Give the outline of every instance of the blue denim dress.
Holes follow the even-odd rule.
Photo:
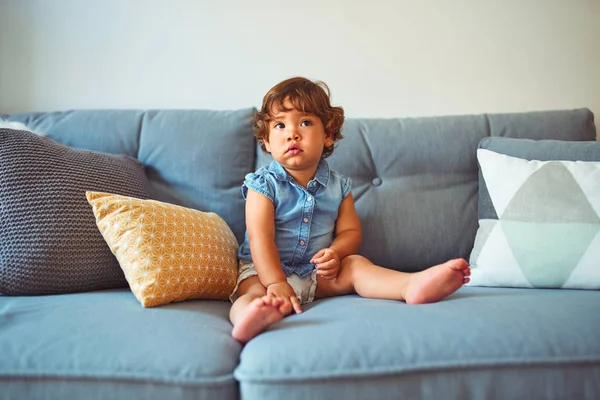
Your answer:
[[[326,160],[321,159],[315,175],[305,188],[298,184],[278,162],[272,161],[270,165],[260,168],[254,173],[247,174],[242,189],[242,194],[246,199],[248,189],[261,193],[273,202],[275,211],[275,242],[278,249],[284,273],[288,276],[295,273],[304,278],[310,275],[315,266],[309,262],[319,250],[330,246],[334,238],[336,221],[341,203],[351,191],[351,180],[335,171],[330,169]],[[242,260],[252,261],[247,231],[244,239],[237,256]]]

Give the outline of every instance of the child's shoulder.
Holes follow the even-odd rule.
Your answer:
[[[335,170],[330,169],[330,181],[335,183],[335,185],[340,187],[342,192],[342,198],[346,198],[350,192],[352,187],[352,181],[350,177],[346,176]]]
[[[257,181],[271,180],[273,176],[272,172],[270,171],[270,167],[271,166],[267,165],[259,168],[255,171],[247,174],[246,173],[245,180]]]
[[[349,177],[343,174],[336,170],[332,169],[331,168],[329,172],[330,174],[330,178],[332,178],[337,181],[342,182],[347,182],[351,180]]]
[[[339,179],[346,178],[348,178],[345,175],[336,170],[332,168],[329,168],[329,171],[330,175],[334,176]]]
[[[257,191],[266,195],[270,198],[274,197],[273,196],[275,184],[275,178],[270,170],[268,165],[260,168],[253,172],[246,174],[243,185],[243,190],[250,189]]]

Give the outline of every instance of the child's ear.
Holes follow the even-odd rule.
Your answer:
[[[330,147],[332,145],[334,141],[331,133],[326,133],[325,144],[326,147]]]
[[[267,152],[271,153],[271,148],[270,144],[268,140],[266,140],[266,138],[261,139],[263,140],[264,145]]]

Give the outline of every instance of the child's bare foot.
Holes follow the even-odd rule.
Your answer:
[[[407,304],[419,304],[435,302],[440,300],[456,291],[465,283],[469,282],[470,269],[468,263],[463,259],[454,259],[442,264],[431,267],[423,271],[411,274],[406,290],[404,298]]]
[[[245,313],[235,325],[232,331],[233,338],[243,343],[247,342],[254,337],[267,329],[267,327],[281,320],[287,315],[291,313],[291,304],[286,304],[284,299],[266,295],[255,299],[248,305]]]

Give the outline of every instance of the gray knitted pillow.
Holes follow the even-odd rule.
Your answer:
[[[95,290],[128,286],[122,270],[96,226],[94,215],[85,195],[86,190],[106,192],[146,199],[151,197],[150,186],[140,162],[128,156],[107,154],[72,148],[30,132],[0,128],[0,293],[10,295],[54,294]]]

